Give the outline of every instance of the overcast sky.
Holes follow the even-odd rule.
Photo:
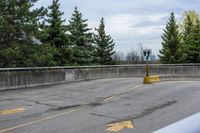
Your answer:
[[[132,48],[137,49],[138,44],[142,44],[144,48],[151,48],[153,52],[156,56],[159,52],[158,51],[162,48],[161,41],[161,35],[168,19],[169,15],[172,11],[176,14],[177,19],[180,19],[182,15],[185,10],[196,10],[198,13],[200,10],[199,6],[200,4],[200,0],[60,0],[61,6],[61,10],[65,13],[63,17],[67,20],[70,18],[75,6],[75,4],[83,14],[84,19],[88,19],[89,26],[92,28],[98,27],[100,18],[104,16],[106,27],[106,32],[111,35],[114,40],[116,44],[115,49],[117,51],[121,51],[125,53],[129,51]],[[51,4],[52,0],[39,0],[36,5],[37,7],[42,6],[46,7]]]

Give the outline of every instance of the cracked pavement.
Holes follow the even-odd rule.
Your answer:
[[[156,130],[196,113],[200,111],[199,101],[200,99],[200,81],[173,81],[161,82],[148,85],[141,85],[143,79],[139,78],[130,78],[128,79],[106,79],[86,81],[53,85],[3,91],[0,92],[0,110],[20,108],[25,108],[26,110],[21,113],[6,115],[0,115],[0,133],[8,132],[11,133],[109,133],[106,130],[106,125],[109,124],[122,121],[131,121],[135,124],[135,129],[124,129],[119,133],[148,133]]]

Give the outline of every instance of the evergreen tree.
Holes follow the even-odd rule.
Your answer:
[[[53,46],[57,48],[62,48],[66,46],[67,44],[67,35],[65,34],[66,32],[66,27],[63,23],[66,21],[64,20],[62,20],[62,16],[64,13],[60,11],[60,7],[59,0],[53,0],[52,3],[52,5],[48,7],[50,13],[47,14],[47,20],[46,18],[47,25],[45,25],[44,31],[45,33],[43,38],[44,40],[42,41],[49,43]]]
[[[70,20],[69,21],[68,29],[70,33],[70,38],[71,44],[74,50],[74,55],[73,62],[78,65],[88,65],[93,63],[94,57],[94,48],[92,44],[93,43],[93,39],[92,34],[90,31],[92,29],[88,28],[87,19],[83,19],[82,14],[78,10],[76,6],[75,9]]]
[[[199,19],[200,19],[199,13],[194,10],[186,10],[188,11],[184,11],[183,16],[183,22],[182,23],[184,28],[186,24],[187,26],[188,20],[188,16],[189,18],[191,23],[194,25],[196,24],[196,20]]]
[[[115,52],[113,51],[115,43],[114,44],[113,40],[110,35],[106,35],[105,31],[105,27],[104,20],[103,17],[100,21],[100,24],[98,29],[95,30],[99,33],[96,35],[94,35],[95,45],[96,43],[96,49],[95,53],[97,62],[102,65],[104,65],[113,64],[112,59],[112,57]]]
[[[184,47],[185,51],[184,49],[185,57],[185,62],[190,63],[200,63],[200,22],[198,18],[196,21],[196,25],[191,27],[189,34],[187,35],[184,41],[184,45],[185,43]]]
[[[50,13],[47,14],[47,18],[46,20],[47,24],[43,27],[42,41],[46,43],[50,43],[52,47],[54,47],[59,51],[57,55],[55,55],[55,58],[58,62],[57,66],[58,65],[65,65],[69,64],[69,59],[71,52],[71,51],[69,48],[69,38],[67,34],[66,35],[67,30],[66,25],[64,25],[65,20],[62,20],[62,16],[64,13],[60,11],[60,7],[59,0],[53,0],[52,3],[52,5],[48,7]]]
[[[186,19],[185,20],[184,33],[184,39],[185,39],[188,37],[186,36],[190,34],[192,29],[195,24],[193,23],[189,15],[188,15]]]
[[[192,31],[196,23],[196,21],[194,25],[194,23],[191,19],[191,18],[188,14],[184,20],[185,23],[183,29],[183,38],[181,48],[181,62],[185,62],[184,63],[188,62],[186,58],[187,58],[188,46],[191,45],[192,45],[192,37],[191,39],[192,35]]]
[[[160,52],[160,55],[159,55],[161,63],[178,63],[180,60],[180,42],[181,38],[175,18],[173,11],[170,16],[169,20],[164,31],[163,35],[161,36],[163,41],[162,42],[162,46],[163,46],[162,50],[158,51]]]
[[[38,20],[43,16],[45,12],[43,7],[39,9],[31,9],[37,0],[1,0],[0,3],[0,42],[1,46],[5,46],[5,47],[9,46],[13,43],[33,43],[34,38],[36,38],[37,37],[39,24]]]
[[[1,0],[0,3],[0,67],[15,67],[20,66],[25,63],[24,62],[24,61],[30,53],[26,52],[23,52],[22,47],[23,49],[26,44],[29,48],[33,47],[36,42],[40,42],[37,40],[39,31],[38,30],[40,24],[39,21],[44,15],[45,11],[43,7],[41,8],[33,9],[34,3],[38,0]]]

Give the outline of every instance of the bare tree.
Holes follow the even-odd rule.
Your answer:
[[[140,57],[137,50],[134,50],[133,48],[128,52],[127,57],[127,62],[131,64],[135,64],[140,62]]]
[[[115,53],[112,58],[113,58],[114,64],[122,64],[122,61],[124,56],[123,52],[119,51],[115,52]]]

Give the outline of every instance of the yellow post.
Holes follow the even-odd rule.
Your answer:
[[[148,62],[147,63],[145,69],[146,67],[146,77],[145,75],[143,83],[145,84],[149,84],[160,81],[160,77],[157,75],[150,76],[149,73],[150,69],[149,71],[150,68]]]

